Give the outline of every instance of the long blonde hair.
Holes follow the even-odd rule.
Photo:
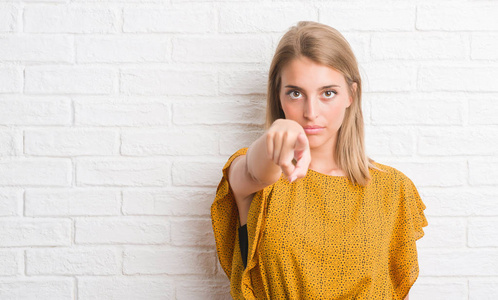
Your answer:
[[[276,120],[285,118],[279,99],[281,84],[281,72],[284,66],[291,61],[301,56],[307,57],[317,63],[331,67],[343,74],[348,85],[349,94],[353,96],[353,102],[346,110],[343,122],[338,132],[338,137],[334,156],[339,168],[345,171],[346,175],[353,184],[367,185],[371,178],[368,168],[380,169],[374,165],[374,161],[366,155],[364,137],[364,125],[361,104],[362,86],[356,58],[348,42],[336,29],[323,24],[311,21],[300,21],[296,26],[292,26],[279,42],[270,66],[268,82],[267,101],[266,130]],[[357,84],[356,91],[353,87],[353,82]]]

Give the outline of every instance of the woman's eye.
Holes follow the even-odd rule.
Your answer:
[[[299,98],[300,92],[296,90],[292,90],[288,92],[287,93],[288,96],[289,94],[292,99],[296,99]]]
[[[288,91],[286,94],[290,96],[291,99],[297,99],[301,97],[301,95],[300,91],[296,90],[290,90],[292,91]],[[334,97],[337,93],[337,92],[332,90],[328,90],[322,93],[324,94],[325,98],[330,99]]]
[[[324,94],[326,98],[332,98],[338,93],[332,90],[327,90],[329,91],[325,91]]]

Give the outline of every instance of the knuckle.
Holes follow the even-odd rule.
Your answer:
[[[288,168],[289,167],[289,163],[287,162],[281,161],[280,160],[279,165],[284,168]]]

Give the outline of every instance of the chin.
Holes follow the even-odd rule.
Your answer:
[[[324,136],[311,135],[310,136],[306,136],[308,137],[308,142],[311,150],[312,149],[321,147],[326,144],[328,140],[323,137]]]
[[[323,145],[323,142],[322,141],[318,141],[308,138],[309,145],[310,149],[316,148],[321,147],[319,146]]]

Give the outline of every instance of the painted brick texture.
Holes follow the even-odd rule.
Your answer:
[[[349,41],[359,61],[363,82],[363,107],[368,155],[377,161],[398,168],[413,180],[427,206],[426,213],[429,223],[419,244],[420,276],[410,292],[410,299],[441,299],[472,300],[495,299],[498,286],[498,1],[489,0],[475,1],[459,0],[353,1],[255,0],[112,0],[38,0],[24,1],[0,0],[0,299],[73,300],[100,299],[230,299],[228,280],[218,263],[210,219],[210,208],[225,160],[238,149],[249,146],[264,130],[267,74],[274,50],[283,32],[300,20],[318,21],[339,29]]]

